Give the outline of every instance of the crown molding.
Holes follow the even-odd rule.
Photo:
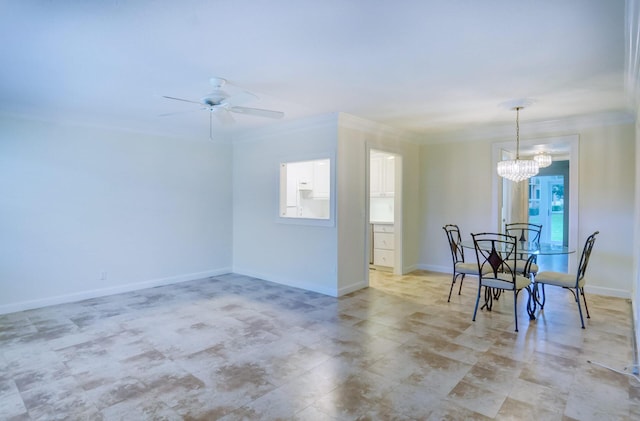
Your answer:
[[[630,106],[637,110],[640,100],[640,0],[626,0],[625,7],[625,88]]]
[[[338,113],[328,113],[279,122],[256,128],[248,129],[237,132],[230,135],[231,140],[235,143],[258,141],[263,139],[285,134],[308,131],[309,130],[330,127],[337,129],[338,123]]]
[[[636,119],[635,114],[628,110],[623,110],[573,116],[558,119],[528,122],[520,122],[520,132],[527,137],[540,136],[552,133],[574,133],[590,128],[614,125],[633,124]],[[453,142],[464,142],[515,137],[515,124],[500,124],[498,125],[480,125],[465,129],[438,133],[426,134],[420,144],[437,144]]]
[[[349,128],[377,135],[383,135],[397,138],[404,141],[417,144],[421,143],[422,136],[415,133],[366,119],[347,113],[339,113],[339,127]]]

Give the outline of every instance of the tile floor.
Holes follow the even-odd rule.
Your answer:
[[[586,330],[580,329],[577,310],[569,292],[550,288],[547,306],[534,322],[528,320],[523,302],[519,309],[520,332],[514,332],[511,296],[499,299],[491,312],[482,311],[475,322],[470,321],[476,292],[474,278],[468,278],[461,293],[447,303],[450,275],[420,271],[403,277],[372,270],[371,287],[338,299],[237,275],[229,275],[0,316],[0,419],[5,420],[147,420],[257,420],[431,420],[454,419],[569,420],[640,420],[640,381],[597,364],[622,370],[632,363],[630,304],[628,300],[588,295],[591,314]]]

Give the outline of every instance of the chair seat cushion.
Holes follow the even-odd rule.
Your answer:
[[[518,272],[523,272],[527,262],[527,260],[517,260],[516,263],[516,267]],[[529,270],[530,273],[537,273],[539,269],[538,265],[535,263],[531,263]]]
[[[478,272],[478,267],[477,263],[471,263],[459,262],[455,264],[455,270],[457,273],[470,274],[477,274]]]
[[[503,273],[498,273],[496,278],[491,275],[490,277],[482,276],[482,285],[487,287],[503,289],[509,290],[513,290],[514,286],[511,274]],[[529,277],[524,276],[520,275],[516,275],[515,280],[515,289],[518,290],[522,289],[530,285],[531,281]]]
[[[560,272],[548,271],[544,271],[535,275],[535,282],[563,287],[572,288],[576,288],[576,275]],[[579,287],[583,287],[585,283],[584,277],[579,283]]]

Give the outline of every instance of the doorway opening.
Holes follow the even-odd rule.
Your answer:
[[[528,214],[529,222],[542,225],[540,242],[561,246],[568,246],[569,212],[569,203],[564,198],[569,196],[569,161],[554,161],[551,166],[541,169],[537,176],[532,177],[529,182],[528,207]],[[568,270],[568,255],[555,255],[553,256],[538,256],[538,264],[542,266],[541,270],[549,270],[565,272]]]
[[[369,149],[368,158],[368,210],[368,227],[367,244],[368,256],[367,265],[370,270],[388,271],[396,274],[402,274],[401,225],[401,197],[402,163],[401,155],[395,153],[374,149]]]

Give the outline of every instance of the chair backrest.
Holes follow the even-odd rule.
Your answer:
[[[585,243],[583,250],[578,267],[577,280],[576,278],[577,283],[584,278],[593,246],[594,246],[595,240],[596,235],[599,234],[599,231],[596,231],[588,237]]]
[[[517,274],[516,258],[517,254],[517,237],[499,233],[479,233],[477,234],[471,234],[474,242],[478,265],[481,281],[494,279],[503,282],[514,282]]]
[[[541,235],[542,225],[529,223],[510,223],[505,225],[505,234],[509,235],[516,236],[519,242],[524,242],[534,244],[539,244]]]
[[[460,231],[457,225],[453,224],[446,224],[443,228],[447,236],[454,265],[459,262],[464,262],[464,253],[463,248],[461,244],[461,236]]]

